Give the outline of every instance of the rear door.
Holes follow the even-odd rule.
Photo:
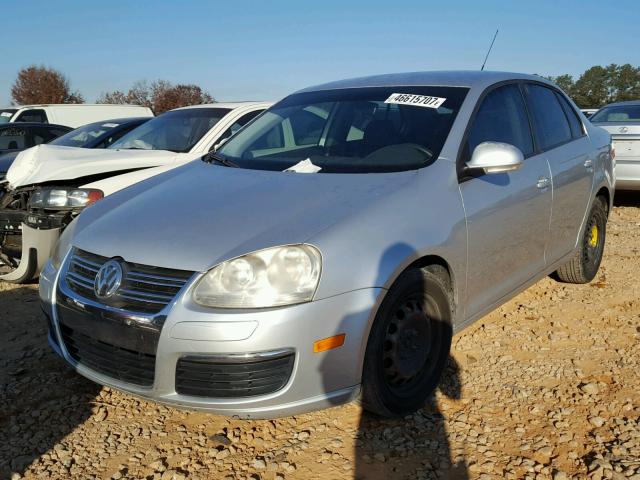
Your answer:
[[[460,188],[467,218],[468,238],[468,278],[467,317],[479,314],[544,270],[552,200],[549,180],[550,174],[546,158],[535,151],[533,138],[522,92],[519,83],[511,83],[494,89],[484,97],[477,112],[471,121],[461,161],[467,161],[476,146],[483,142],[490,141],[509,143],[519,148],[525,157],[523,166],[515,171],[497,174],[487,174],[461,179]]]
[[[547,250],[547,260],[550,265],[572,251],[576,246],[582,223],[590,202],[593,179],[593,166],[596,161],[595,152],[580,120],[573,108],[561,93],[556,90],[540,84],[529,83],[525,85],[526,100],[531,116],[538,150],[546,156],[550,167],[553,192],[553,205],[549,231],[549,244]]]

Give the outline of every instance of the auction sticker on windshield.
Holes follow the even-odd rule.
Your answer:
[[[384,103],[392,104],[409,105],[432,108],[439,108],[446,100],[446,98],[429,96],[401,93],[393,93],[386,99]]]

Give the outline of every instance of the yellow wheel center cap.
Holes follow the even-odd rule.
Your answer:
[[[589,246],[592,247],[596,247],[598,243],[598,228],[595,224],[591,229],[591,233],[589,241]]]

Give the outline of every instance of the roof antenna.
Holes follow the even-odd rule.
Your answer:
[[[481,69],[481,71],[483,71],[487,60],[491,51],[499,31],[497,28],[496,31],[494,35],[488,51],[486,55],[483,63]]]

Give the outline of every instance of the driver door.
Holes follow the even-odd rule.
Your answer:
[[[552,197],[549,165],[544,155],[536,154],[528,116],[520,87],[516,82],[495,88],[485,96],[471,123],[466,140],[464,162],[469,159],[476,146],[483,142],[490,141],[509,143],[519,148],[525,157],[524,164],[520,169],[505,173],[487,174],[461,179],[460,188],[466,212],[468,235],[467,301],[467,318],[482,313],[542,271],[546,266],[545,253],[549,237],[549,227]]]

